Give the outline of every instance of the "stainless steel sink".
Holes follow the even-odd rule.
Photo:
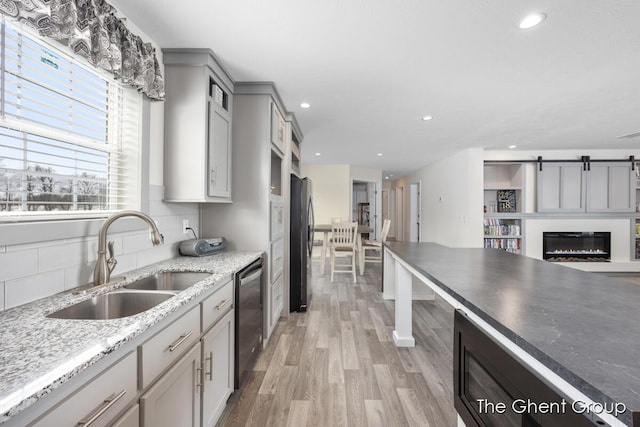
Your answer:
[[[124,291],[115,291],[109,293],[96,296],[50,314],[46,317],[62,319],[103,320],[120,318],[130,316],[144,312],[169,299],[175,295],[175,293],[169,292],[146,292]]]
[[[138,280],[124,286],[127,289],[144,290],[155,291],[159,290],[164,291],[182,291],[192,286],[196,283],[210,276],[212,273],[190,272],[161,272]]]

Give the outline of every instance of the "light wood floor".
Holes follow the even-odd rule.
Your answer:
[[[453,406],[452,369],[453,309],[440,300],[414,302],[413,330],[416,341],[415,348],[396,348],[391,341],[394,319],[394,301],[383,301],[380,296],[380,266],[369,266],[364,276],[358,276],[358,283],[354,285],[350,275],[337,275],[335,283],[329,283],[329,268],[323,276],[316,267],[312,281],[314,294],[307,313],[292,313],[288,319],[281,319],[243,389],[232,395],[218,426],[423,426],[447,427],[457,425]]]

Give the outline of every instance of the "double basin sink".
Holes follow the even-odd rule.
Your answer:
[[[47,315],[47,317],[60,319],[105,320],[127,317],[144,312],[171,298],[180,292],[207,278],[212,273],[190,272],[168,272],[159,273],[137,280],[109,293],[98,295]]]

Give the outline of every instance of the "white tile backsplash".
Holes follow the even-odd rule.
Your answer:
[[[89,262],[69,267],[64,269],[64,289],[67,290],[92,282],[93,273],[95,266],[95,262]]]
[[[5,309],[13,307],[41,298],[46,297],[64,291],[64,279],[65,275],[63,269],[57,270],[5,282]]]
[[[98,236],[93,235],[85,237],[6,246],[0,246],[0,310],[2,310],[91,282],[97,254]],[[172,258],[178,255],[178,242],[193,238],[192,234],[186,235],[182,233],[182,219],[188,219],[192,228],[198,230],[199,216],[199,208],[197,204],[162,203],[164,190],[162,186],[149,186],[150,216],[158,221],[160,232],[165,236],[165,244],[152,247],[148,230],[109,234],[108,239],[114,241],[116,258],[118,262],[113,274],[120,275],[137,268],[156,262]]]
[[[45,272],[61,268],[73,266],[87,261],[88,241],[80,241],[82,242],[70,243],[64,243],[60,245],[52,246],[48,246],[38,249],[39,254],[38,271],[41,272]]]
[[[0,281],[5,281],[31,275],[37,272],[38,250],[34,248],[34,249],[15,251],[8,251],[0,254]]]
[[[117,264],[115,268],[112,273],[113,276],[123,274],[131,270],[144,266],[138,263],[138,254],[136,253],[122,255],[117,257]],[[163,259],[172,258],[171,257],[169,257]]]

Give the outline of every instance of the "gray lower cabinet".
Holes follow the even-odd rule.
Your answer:
[[[91,425],[93,427],[110,426],[113,419],[130,404],[137,394],[136,377],[137,358],[135,351],[130,353],[93,379],[67,399],[40,418],[32,425],[45,427],[54,426],[58,427]]]
[[[140,398],[140,425],[146,427],[173,427],[177,426],[186,427],[196,427],[200,425],[200,399],[201,377],[201,344],[198,342],[180,359]]]
[[[115,361],[62,399],[49,407],[42,415],[32,415],[25,423],[13,419],[8,425],[25,425],[45,427],[53,426],[70,427],[74,426],[161,427],[215,426],[234,390],[234,322],[233,281],[228,280],[213,292],[185,309],[185,313],[155,330],[154,334],[141,339],[118,356],[110,355]]]
[[[234,312],[232,309],[201,338],[203,367],[202,400],[202,427],[213,427],[224,410],[227,400],[234,389],[233,365],[234,361]]]
[[[128,410],[117,420],[115,422],[112,427],[140,427],[140,417],[139,404],[134,405]]]

